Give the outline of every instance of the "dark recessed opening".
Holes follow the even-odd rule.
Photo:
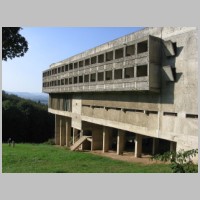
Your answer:
[[[164,112],[163,115],[166,116],[177,116],[177,113],[168,112]]]
[[[60,80],[58,80],[58,86],[60,86]]]
[[[108,71],[106,71],[106,78],[104,79],[108,80],[112,80],[112,70]]]
[[[90,80],[91,82],[95,82],[96,80],[96,73],[94,73],[90,75]]]
[[[69,78],[69,84],[72,84],[72,78]]]
[[[83,83],[83,76],[79,76],[79,83]]]
[[[61,79],[61,85],[64,85],[64,79]]]
[[[68,65],[65,65],[65,71],[68,71]]]
[[[115,81],[117,79],[122,79],[122,69],[116,69],[114,72],[114,77]]]
[[[137,66],[137,77],[142,77],[147,76],[147,65],[140,65],[142,66]]]
[[[95,56],[91,58],[91,64],[95,64],[97,61],[97,57]]]
[[[104,61],[104,54],[102,54],[98,56],[98,63],[103,63]]]
[[[78,63],[76,63],[78,62],[74,63],[74,69],[78,68]]]
[[[78,80],[78,78],[76,77],[74,77],[74,82],[72,83],[77,84]]]
[[[82,67],[83,67],[83,61],[79,61],[79,68]]]
[[[69,65],[69,70],[72,70],[73,68],[73,64],[71,62]]]
[[[113,60],[113,51],[109,51],[111,52],[107,52],[106,55],[106,61],[110,61]]]
[[[90,64],[90,59],[89,58],[85,60],[85,66],[91,65]]]
[[[147,40],[142,42],[141,42],[137,44],[137,52],[138,54],[141,53],[147,52],[148,48],[148,41]]]
[[[133,78],[134,76],[134,67],[128,67],[130,68],[125,68],[124,74],[124,78]]]
[[[98,75],[98,81],[103,81],[104,79],[104,72],[99,72]]]
[[[186,118],[198,118],[198,115],[192,114],[186,114]]]
[[[89,75],[87,74],[88,75],[84,75],[84,81],[85,83],[89,82]]]
[[[135,45],[133,44],[134,45],[127,46],[126,49],[126,56],[131,56],[135,54]]]
[[[68,85],[68,78],[66,78],[65,81],[65,85]]]
[[[62,66],[62,72],[64,72],[65,66]]]
[[[118,59],[123,57],[123,48],[122,48],[115,50],[115,59]]]
[[[61,67],[58,68],[58,73],[62,72],[61,71]]]

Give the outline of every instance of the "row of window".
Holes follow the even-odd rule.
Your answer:
[[[87,66],[94,64],[112,61],[112,60],[130,56],[135,55],[136,50],[136,45],[134,44],[130,45],[128,45],[125,47],[120,48],[113,51],[111,51],[98,55],[76,62],[67,64],[63,66],[49,70],[43,73],[43,77],[49,76],[67,71]],[[139,43],[137,43],[137,54],[143,53],[148,51],[148,42],[147,40]]]
[[[111,70],[108,71],[95,73],[87,74],[79,76],[72,77],[59,80],[57,80],[49,82],[45,82],[43,83],[43,87],[47,87],[63,85],[68,85],[82,83],[86,83],[100,81],[105,81],[123,79],[134,78],[135,76],[134,67],[128,67],[128,68]],[[147,65],[140,65],[142,66],[137,66],[136,75],[136,77],[146,77],[148,74]]]
[[[84,107],[89,107],[94,109],[95,108],[100,108],[108,110],[110,109],[119,110],[125,112],[129,111],[130,112],[145,113],[146,115],[153,114],[158,114],[158,111],[143,110],[135,109],[120,108],[118,107],[111,107],[97,106],[85,105],[81,105]],[[178,116],[178,113],[168,112],[163,112],[163,116]],[[185,117],[188,118],[198,118],[198,115],[194,114],[186,114]]]

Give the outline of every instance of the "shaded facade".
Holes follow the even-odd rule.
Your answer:
[[[166,27],[162,28],[147,28],[109,42],[79,54],[57,63],[52,64],[49,68],[43,72],[43,92],[49,93],[49,106],[48,111],[55,115],[55,138],[56,144],[69,147],[73,150],[78,148],[82,149],[107,151],[114,150],[118,154],[123,154],[124,151],[134,152],[135,156],[139,157],[144,153],[153,154],[171,150],[188,149],[198,148],[198,64],[197,31],[195,27]]]

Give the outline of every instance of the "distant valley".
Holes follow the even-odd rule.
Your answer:
[[[22,98],[27,99],[33,100],[33,101],[42,103],[43,104],[48,104],[48,94],[44,93],[38,93],[22,92],[14,92],[4,91],[9,94],[13,94]]]

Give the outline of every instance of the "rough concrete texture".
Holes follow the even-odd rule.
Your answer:
[[[83,59],[88,56],[94,56],[111,50],[114,48],[118,49],[125,43],[139,43],[148,38],[148,53],[143,53],[128,60],[119,59],[111,64],[106,63],[102,69],[100,65],[95,68],[96,72],[123,68],[123,77],[125,73],[124,67],[134,65],[134,73],[136,74],[138,69],[137,64],[147,63],[148,69],[148,77],[134,77],[131,81],[126,83],[128,88],[133,88],[126,92],[122,86],[124,80],[116,80],[110,82],[113,91],[106,92],[107,83],[103,85],[102,89],[99,84],[100,92],[95,92],[97,83],[89,83],[83,86],[87,89],[94,92],[78,92],[83,90],[82,86],[78,89],[74,85],[72,89],[77,94],[59,89],[64,87],[57,85],[55,91],[65,98],[68,94],[68,98],[72,100],[72,111],[65,111],[62,107],[58,109],[57,105],[62,103],[61,99],[54,97],[55,93],[50,92],[54,91],[44,87],[43,90],[50,93],[51,101],[49,108],[49,112],[59,115],[72,118],[72,126],[80,130],[82,129],[83,122],[90,122],[90,123],[131,132],[151,137],[175,142],[176,146],[176,150],[183,149],[187,150],[195,148],[198,148],[198,69],[197,29],[194,27],[164,27],[162,28],[147,28],[143,30],[123,37],[74,56],[51,66],[52,69],[67,62],[73,62],[79,59]],[[103,149],[103,127],[100,132],[93,130],[94,139],[92,148]],[[169,66],[170,73],[171,78],[167,77],[163,66]],[[152,151],[156,152],[156,142],[153,147]],[[175,149],[174,143],[171,143],[171,149]],[[43,81],[47,81],[50,77],[44,77]],[[91,71],[88,67],[84,72]],[[135,51],[138,50],[136,44]],[[56,132],[58,128],[56,124]],[[172,79],[173,74],[174,80]]]

